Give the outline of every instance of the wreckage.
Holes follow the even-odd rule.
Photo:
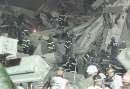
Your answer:
[[[20,13],[18,9],[22,10],[27,15],[26,19],[22,19],[23,22],[18,23],[17,21],[13,20],[15,24],[14,28],[19,30],[18,34],[21,34],[21,29],[24,29],[24,36],[19,37],[13,34],[13,38],[9,37],[10,38],[1,36],[0,40],[1,44],[0,51],[2,55],[5,59],[2,61],[7,67],[6,69],[9,75],[13,82],[17,85],[21,83],[25,84],[28,88],[32,89],[34,82],[36,85],[34,86],[38,89],[41,89],[47,80],[52,76],[54,71],[57,66],[62,65],[66,70],[65,76],[70,82],[70,89],[78,89],[78,83],[83,80],[84,80],[84,76],[83,76],[85,68],[89,65],[89,57],[95,60],[92,63],[99,64],[95,61],[99,61],[101,60],[96,60],[103,50],[107,52],[113,37],[115,43],[113,44],[120,43],[123,41],[128,41],[127,46],[129,45],[128,37],[123,34],[129,32],[129,30],[127,18],[128,18],[129,0],[108,0],[108,2],[104,0],[96,0],[92,5],[92,9],[101,11],[99,8],[103,8],[101,13],[96,16],[88,16],[89,20],[79,25],[79,24],[69,21],[69,20],[73,20],[72,16],[68,15],[63,15],[59,16],[59,13],[53,12],[51,13],[50,18],[53,17],[53,19],[49,19],[47,13],[41,12],[40,17],[40,22],[32,23],[36,21],[33,17],[34,13],[20,8],[16,9],[17,7],[13,8],[13,13],[17,13],[15,16]],[[45,9],[43,4],[39,9],[37,13]],[[5,25],[1,24],[1,30],[11,25]],[[93,49],[95,54],[93,58],[88,53],[93,51]],[[124,62],[120,61],[127,69],[128,67],[124,65]],[[8,42],[15,43],[12,45],[8,44]],[[34,46],[34,50],[28,53]],[[104,59],[100,61],[108,61],[110,60]],[[68,23],[66,23],[67,17],[69,18]],[[6,42],[3,42],[3,39],[7,39]],[[35,27],[35,25],[40,25],[41,26]],[[22,39],[22,43],[17,43],[17,41],[21,42]],[[47,30],[44,30],[44,25]],[[14,39],[15,36],[18,40]],[[19,18],[23,18],[21,15]],[[17,45],[18,47],[18,53],[17,50]],[[70,27],[67,25],[72,25]],[[18,29],[17,27],[22,27]],[[3,45],[2,43],[7,43]],[[10,54],[5,56],[5,54]],[[18,63],[14,63],[14,61],[17,62]],[[13,63],[13,66],[10,64]],[[47,22],[50,21],[52,22]]]
[[[14,85],[16,84],[13,84],[13,83],[9,76],[8,77],[8,72],[7,74],[6,70],[2,64],[0,64],[0,76],[1,78],[0,83],[0,87],[2,87],[2,89],[16,89],[18,88]]]

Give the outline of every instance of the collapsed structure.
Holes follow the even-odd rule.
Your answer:
[[[53,11],[50,13],[47,12],[44,4],[40,7],[35,17],[33,16],[34,12],[29,11],[16,7],[12,7],[13,12],[4,12],[3,17],[0,28],[2,35],[8,33],[6,37],[0,36],[0,43],[1,47],[0,50],[2,62],[8,68],[6,68],[9,75],[14,83],[17,84],[23,83],[27,87],[31,88],[33,84],[37,84],[36,88],[41,89],[44,84],[50,75],[49,76],[50,72],[54,71],[55,67],[60,65],[64,67],[66,70],[65,78],[66,77],[71,80],[70,87],[73,89],[78,89],[75,81],[81,81],[84,79],[83,75],[85,70],[88,65],[93,64],[98,65],[101,70],[105,70],[101,67],[113,63],[118,63],[117,58],[116,58],[119,52],[119,50],[129,46],[129,42],[128,35],[123,35],[127,32],[129,33],[128,21],[127,20],[128,16],[129,4],[129,0],[96,0],[91,6],[92,11],[88,11],[87,16],[81,17],[74,16],[73,19],[73,13],[65,11],[66,6],[61,10],[57,11]],[[125,69],[120,63],[114,66],[119,70]],[[22,10],[24,14],[16,15],[20,13],[19,10]],[[91,16],[88,14],[92,14],[96,10],[98,12]],[[62,12],[70,13],[72,14],[65,14]],[[76,23],[80,20],[80,24]],[[68,2],[64,2],[65,5]],[[1,44],[5,42],[7,44]],[[84,19],[88,21],[84,21]],[[121,45],[125,45],[125,47]],[[83,5],[78,5],[81,6]]]

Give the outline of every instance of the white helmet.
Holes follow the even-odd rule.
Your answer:
[[[94,65],[89,65],[86,71],[88,74],[92,74],[98,72],[98,70],[96,66]]]
[[[105,79],[106,78],[105,74],[101,73],[99,73],[99,77],[100,75],[101,79]]]

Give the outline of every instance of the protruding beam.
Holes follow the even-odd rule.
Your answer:
[[[15,85],[14,85],[12,81],[8,75],[5,69],[1,63],[0,65],[0,88],[5,89],[17,89]]]

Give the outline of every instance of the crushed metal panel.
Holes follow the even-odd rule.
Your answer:
[[[127,13],[122,13],[122,14],[119,19],[118,22],[118,24],[113,24],[115,25],[111,28],[113,29],[108,29],[108,34],[106,38],[105,45],[105,50],[107,50],[107,47],[110,42],[112,37],[113,37],[117,40],[115,41],[118,42],[120,41],[121,34],[122,36],[122,31],[124,30],[124,26],[126,26],[126,21]]]
[[[114,7],[108,7],[103,9],[103,13],[121,13],[123,10],[123,6],[116,6]]]
[[[33,54],[34,55],[42,55],[43,54],[41,48],[42,50],[41,43],[39,43],[36,49]]]
[[[94,22],[93,23],[92,25],[87,28],[86,29],[86,30],[83,35],[83,37],[82,35],[78,41],[77,40],[76,46],[77,44],[76,53],[78,54],[82,54],[86,53],[90,46],[92,42],[96,40],[97,35],[102,32],[103,28],[103,20],[102,16],[100,17]]]
[[[117,60],[128,70],[130,69],[130,63],[129,56],[130,58],[129,52],[130,54],[130,49],[129,48],[125,48],[127,49],[122,50],[120,54],[117,56]]]
[[[34,10],[35,11],[39,8],[41,4],[45,2],[45,0],[7,0],[10,5],[12,5],[20,7],[27,9]],[[4,0],[0,0],[0,4],[5,4],[5,1]]]
[[[8,72],[14,83],[15,81],[15,83],[28,82],[37,81],[44,80],[44,79],[47,75],[49,71],[51,68],[44,60],[43,58],[38,55],[32,55],[34,56],[24,57],[23,57],[20,63],[20,65],[12,67],[7,68],[7,72]]]
[[[19,40],[10,38],[2,36],[0,38],[0,54],[4,54],[7,53],[16,55],[17,51],[17,43],[18,41]]]
[[[63,61],[61,55],[59,55],[56,53],[49,53],[45,54],[42,56],[46,62],[50,65],[54,65],[60,63],[64,62]]]
[[[97,0],[92,4],[92,8],[95,9],[99,8],[104,2],[106,0]]]

